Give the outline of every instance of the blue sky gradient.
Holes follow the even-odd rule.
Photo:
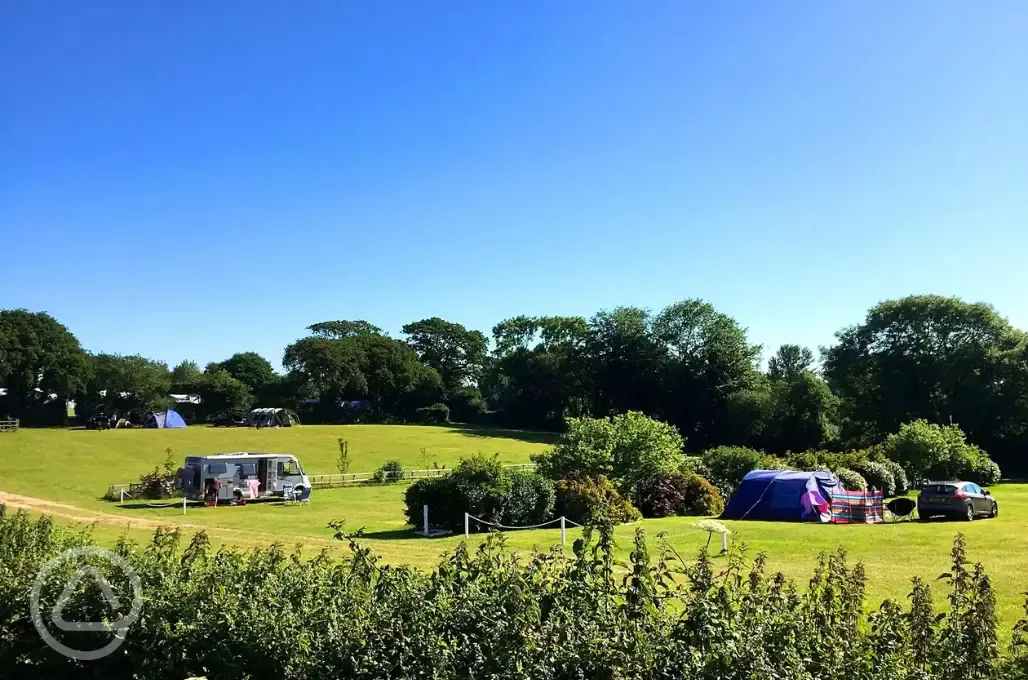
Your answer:
[[[682,298],[701,297],[737,319],[768,352],[783,341],[822,346],[879,300],[921,292],[990,301],[1017,326],[1028,329],[1028,8],[1024,0],[776,3],[472,2],[137,3],[93,1],[81,3],[0,2],[0,237],[0,307],[50,311],[92,351],[138,353],[174,364],[187,357],[202,363],[252,349],[279,363],[282,349],[314,321],[363,318],[396,333],[405,322],[436,315],[482,330],[516,314],[581,314],[628,303],[657,309]]]

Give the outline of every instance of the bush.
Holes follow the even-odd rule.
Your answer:
[[[694,516],[700,515],[707,516],[719,516],[724,508],[724,499],[718,488],[699,475],[691,475],[687,480],[684,503],[679,514]]]
[[[517,470],[504,470],[508,486],[503,502],[501,511],[502,523],[511,526],[535,525],[552,519],[555,502],[554,483],[536,472]]]
[[[429,406],[416,409],[416,419],[418,423],[429,425],[436,425],[449,423],[450,409],[445,403],[436,403]]]
[[[335,523],[336,536],[353,548],[343,559],[286,552],[280,545],[243,551],[214,548],[204,532],[182,547],[178,533],[161,528],[142,547],[124,539],[113,548],[146,586],[144,611],[116,654],[84,663],[56,654],[36,631],[28,594],[42,571],[67,549],[91,544],[89,532],[64,530],[45,517],[36,520],[0,507],[0,603],[0,668],[6,678],[279,678],[283,680],[457,678],[731,678],[965,680],[1026,678],[1025,620],[1014,625],[1011,656],[999,659],[995,590],[983,566],[969,564],[962,536],[955,540],[947,578],[931,588],[915,577],[909,599],[872,604],[865,596],[865,568],[849,564],[842,550],[819,559],[809,582],[800,587],[784,575],[769,572],[763,555],[749,562],[741,551],[722,561],[704,554],[680,556],[667,546],[651,559],[642,531],[636,533],[624,570],[610,530],[584,531],[573,552],[515,555],[497,537],[474,550],[460,543],[431,570],[382,565],[378,556]],[[88,579],[69,589],[63,612],[72,621],[111,611],[105,594]],[[49,612],[79,566],[65,560],[40,587],[40,602]],[[57,639],[78,649],[97,649],[110,639],[109,633],[63,632],[48,626]],[[122,604],[133,599],[123,573],[106,559],[94,564]]]
[[[1001,469],[985,452],[976,446],[970,445],[971,452],[968,469],[965,473],[965,479],[976,483],[982,486],[990,486],[999,482],[1001,478]]]
[[[706,478],[710,474],[703,462],[702,456],[682,456],[679,466],[679,472],[683,474],[697,474]]]
[[[885,455],[903,466],[910,477],[919,482],[931,479],[957,479],[977,477],[994,478],[999,472],[987,454],[979,448],[966,442],[964,433],[956,425],[942,426],[929,423],[923,419],[901,425],[899,432],[889,436],[884,446]]]
[[[636,412],[630,412],[610,418],[567,418],[567,431],[552,451],[532,456],[541,473],[551,479],[559,479],[571,476],[605,476],[615,481],[623,492],[633,495],[636,486],[649,478],[669,475],[678,471],[682,463],[681,450],[684,442],[674,427]]]
[[[851,469],[841,467],[833,471],[840,481],[845,489],[851,491],[867,491],[867,483],[863,476]]]
[[[774,470],[791,470],[796,468],[791,465],[788,459],[772,455],[763,455],[755,469]]]
[[[481,423],[487,411],[487,404],[479,389],[467,387],[456,390],[448,401],[450,418],[456,422],[474,424]]]
[[[592,524],[606,520],[616,524],[631,522],[641,519],[641,514],[629,501],[620,494],[616,486],[606,477],[573,476],[556,481],[555,485],[556,501],[553,514],[564,517],[581,524]]]
[[[652,479],[641,486],[638,503],[638,507],[644,517],[656,518],[677,515],[719,515],[724,507],[723,499],[718,489],[705,479],[696,474],[678,474],[670,476]]]
[[[906,474],[901,465],[887,458],[883,458],[877,462],[889,469],[892,474],[895,486],[894,493],[897,495],[905,495],[910,489],[910,485]]]
[[[883,463],[872,461],[867,461],[854,468],[856,472],[862,475],[866,481],[868,487],[872,487],[881,491],[885,497],[891,497],[897,494],[894,474],[891,469]]]
[[[401,463],[396,460],[389,460],[377,469],[373,476],[375,483],[387,483],[399,481],[403,479],[404,469]]]
[[[490,458],[478,453],[471,458],[462,460],[451,472],[443,476],[419,479],[408,487],[405,493],[405,514],[409,525],[420,526],[422,522],[422,505],[429,505],[430,524],[463,533],[465,512],[488,522],[512,525],[538,524],[551,518],[556,495],[552,483],[537,473],[504,469],[496,456]],[[472,530],[486,530],[485,526],[478,523],[471,523]]]
[[[757,469],[764,455],[758,451],[744,447],[721,446],[706,451],[703,455],[703,464],[709,474],[708,478],[721,492],[723,496],[729,497],[742,480],[751,470]]]

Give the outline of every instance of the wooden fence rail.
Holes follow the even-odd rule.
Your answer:
[[[0,420],[0,432],[5,432],[18,431],[20,424],[20,420],[15,419],[13,420]]]
[[[355,472],[357,473],[315,474],[309,475],[312,488],[327,488],[376,483],[375,472]],[[417,470],[404,470],[399,478],[391,481],[408,481],[428,477],[442,476],[451,470],[447,468],[432,468]],[[104,498],[111,500],[119,500],[122,490],[128,495],[134,495],[140,491],[142,485],[138,483],[112,484]],[[528,470],[536,468],[534,463],[512,463],[503,465],[507,468],[512,469]]]

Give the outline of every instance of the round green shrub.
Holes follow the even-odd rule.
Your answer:
[[[869,488],[874,488],[880,490],[886,498],[896,495],[896,483],[892,470],[882,463],[871,461],[866,461],[853,469],[864,477]]]
[[[748,473],[758,467],[764,455],[759,451],[744,447],[721,446],[705,451],[702,458],[704,466],[709,474],[708,478],[725,496],[729,496]]]
[[[502,523],[511,526],[532,525],[541,523],[551,519],[555,501],[555,492],[553,483],[538,473],[520,470],[504,470],[508,486],[501,511]]]
[[[696,516],[719,516],[724,508],[724,499],[718,488],[699,475],[692,475],[687,478],[683,503],[678,514]]]
[[[909,482],[906,474],[902,466],[898,463],[887,458],[883,458],[877,462],[889,469],[892,474],[894,482],[894,491],[895,495],[902,495],[907,493],[910,488]]]
[[[701,476],[693,474],[680,474],[650,479],[641,487],[638,506],[644,517],[656,518],[677,515],[719,515],[723,509],[723,499],[718,489]]]
[[[833,471],[840,481],[845,489],[851,491],[867,491],[867,483],[863,476],[857,472],[848,468],[840,467]]]
[[[488,522],[516,526],[539,524],[552,518],[555,499],[554,485],[536,472],[504,469],[496,458],[477,454],[471,458],[462,460],[451,472],[442,476],[419,479],[408,487],[405,493],[405,515],[409,525],[420,527],[423,520],[423,506],[428,504],[430,525],[449,529],[455,532],[463,532],[465,512]],[[474,522],[469,526],[476,531],[487,529],[485,525]]]
[[[429,406],[416,409],[416,418],[419,423],[431,425],[448,423],[450,418],[450,409],[445,403],[436,403]]]
[[[396,460],[389,460],[377,469],[373,476],[373,480],[377,483],[387,483],[399,481],[403,479],[404,469],[400,462]]]
[[[617,488],[610,480],[603,476],[594,477],[581,475],[577,475],[558,480],[555,484],[556,500],[554,514],[582,524],[591,524],[605,519],[615,524],[627,523],[641,519],[641,514],[628,500],[620,494]]]

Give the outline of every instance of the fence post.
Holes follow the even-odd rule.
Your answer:
[[[423,527],[426,538],[429,533],[429,507],[426,503],[423,507]]]
[[[464,529],[465,539],[469,539],[469,515],[466,511],[464,514]]]
[[[124,489],[120,489],[119,491],[120,493],[120,497],[119,506],[122,506],[124,502]]]
[[[560,520],[561,538],[562,546],[566,544],[566,521],[564,516],[560,516]]]
[[[727,541],[727,534],[722,532],[721,537],[722,541],[722,545],[721,554],[727,554],[728,550]]]

